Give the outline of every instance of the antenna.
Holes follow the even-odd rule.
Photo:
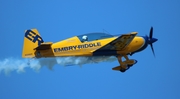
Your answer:
[[[103,29],[103,33],[108,33],[109,35],[109,32],[107,30]]]

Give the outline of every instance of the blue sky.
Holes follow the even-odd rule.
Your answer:
[[[37,28],[41,35],[45,41],[52,41],[54,42],[68,38],[72,36],[92,32],[102,32],[104,28],[106,30],[112,34],[127,33],[134,31],[138,31],[138,35],[149,35],[149,30],[152,25],[154,28],[154,37],[159,38],[158,42],[154,43],[154,47],[156,55],[156,58],[154,58],[150,47],[140,53],[135,54],[129,58],[138,60],[138,63],[135,65],[125,73],[116,72],[111,70],[114,66],[118,66],[118,62],[104,62],[96,64],[89,64],[85,65],[81,68],[77,66],[67,67],[56,65],[51,72],[48,68],[43,67],[39,72],[35,72],[34,70],[27,68],[25,73],[11,72],[10,76],[6,76],[4,73],[0,72],[0,99],[180,99],[180,76],[180,63],[178,62],[179,52],[180,48],[179,48],[180,14],[180,0],[127,0],[123,1],[119,0],[65,0],[50,0],[52,1],[44,0],[43,2],[39,0],[0,0],[0,30],[1,28],[0,36],[1,47],[0,56],[0,61],[2,61],[6,58],[21,58],[24,30],[33,28]]]

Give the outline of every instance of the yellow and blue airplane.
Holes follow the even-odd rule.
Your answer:
[[[38,32],[37,29],[33,29],[27,30],[25,32],[24,38],[24,42],[22,56],[24,58],[35,58],[54,57],[75,56],[87,56],[91,57],[98,56],[116,56],[118,61],[119,61],[120,66],[118,66],[111,69],[116,70],[123,72],[127,70],[132,66],[137,63],[137,61],[133,59],[129,59],[127,55],[132,55],[143,50],[149,45],[151,46],[152,51],[155,57],[154,49],[152,44],[158,40],[159,39],[153,38],[153,27],[151,27],[150,31],[149,36],[136,36],[138,32],[133,32],[125,34],[117,35],[112,35],[104,33],[89,33],[77,36],[72,37],[55,43],[51,42],[44,42],[44,41]],[[123,56],[125,59],[125,61],[122,61]]]

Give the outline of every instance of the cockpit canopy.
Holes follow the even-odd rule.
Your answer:
[[[88,33],[86,34],[85,34],[77,36],[79,39],[79,40],[83,42],[85,40],[83,39],[86,35],[87,37],[87,41],[90,41],[102,39],[113,37],[114,36],[109,34],[103,33]]]

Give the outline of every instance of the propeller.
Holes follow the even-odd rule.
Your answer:
[[[153,38],[153,26],[152,28],[151,26],[150,31],[148,39],[148,44],[150,44],[152,52],[153,52],[154,58],[155,56],[155,51],[154,53],[153,43],[157,41],[159,39]]]

